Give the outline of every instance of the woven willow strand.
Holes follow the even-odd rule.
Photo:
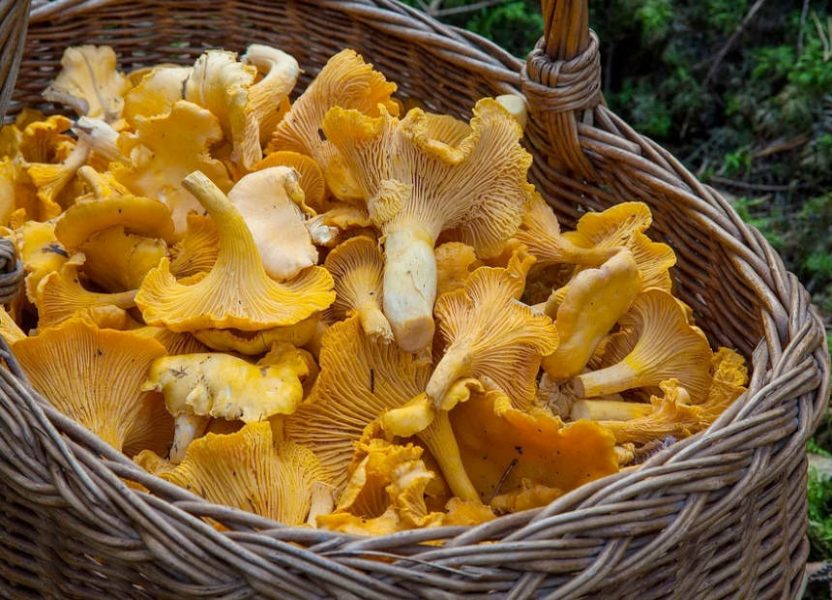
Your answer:
[[[14,598],[312,598],[640,598],[797,598],[807,555],[804,445],[822,415],[828,395],[829,364],[822,323],[806,292],[759,232],[743,223],[724,198],[695,179],[671,154],[636,132],[602,104],[597,40],[589,31],[586,1],[547,0],[542,3],[546,36],[525,65],[485,39],[435,22],[421,13],[392,1],[152,0],[34,0],[25,48],[19,46],[23,25],[0,28],[0,43],[24,53],[18,77],[3,78],[1,99],[11,94],[10,117],[24,105],[47,106],[39,95],[56,73],[64,46],[83,43],[112,44],[124,69],[160,62],[190,63],[208,46],[242,50],[251,42],[273,44],[296,56],[305,69],[303,88],[330,55],[347,46],[357,49],[400,86],[401,97],[423,99],[429,109],[466,117],[478,97],[524,90],[532,109],[525,142],[535,158],[530,176],[566,227],[583,213],[626,200],[645,201],[654,213],[653,234],[675,247],[679,260],[674,276],[677,294],[691,306],[713,342],[741,349],[754,367],[748,391],[707,431],[654,454],[639,468],[587,484],[544,508],[506,516],[478,527],[407,531],[392,536],[361,538],[306,528],[285,527],[258,516],[211,504],[148,474],[52,407],[30,389],[7,347],[0,347],[9,369],[0,369],[0,596]],[[202,521],[207,516],[229,528],[222,533]],[[150,494],[125,486],[124,479],[145,485]]]

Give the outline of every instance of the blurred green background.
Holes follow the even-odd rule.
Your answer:
[[[629,123],[673,151],[692,172],[727,195],[743,218],[761,230],[812,294],[825,316],[828,330],[832,323],[832,16],[828,1],[767,0],[592,0],[590,22],[602,41],[603,87],[608,104]],[[493,40],[517,56],[524,57],[541,35],[543,25],[537,0],[410,0],[406,3],[426,11],[449,24],[466,28]],[[816,467],[810,473],[811,562],[832,559],[832,423],[828,418],[810,445]],[[831,598],[828,584],[810,584],[806,598]]]

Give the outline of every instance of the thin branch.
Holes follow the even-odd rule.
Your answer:
[[[730,37],[722,47],[716,56],[711,66],[703,83],[703,87],[707,87],[710,82],[716,74],[724,58],[742,34],[746,27],[765,3],[765,0],[757,0],[748,12]]]
[[[772,184],[760,184],[741,181],[715,175],[710,178],[710,182],[727,186],[755,191],[766,192],[783,192],[798,188],[805,187],[805,185],[795,184],[782,185]]]
[[[797,44],[796,57],[800,57],[802,53],[805,35],[805,27],[809,9],[810,0],[804,0],[803,3],[801,13],[798,39]]]
[[[437,10],[434,16],[443,17],[454,15],[471,13],[481,9],[505,3],[508,0],[482,0],[470,5],[459,6],[441,10]]]

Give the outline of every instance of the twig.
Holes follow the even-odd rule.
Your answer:
[[[439,17],[443,17],[474,12],[481,9],[505,3],[508,0],[482,0],[482,1],[469,5],[465,5],[441,10],[437,10],[434,16]]]
[[[754,17],[764,4],[766,0],[757,0],[748,12],[730,37],[722,47],[716,56],[711,66],[703,83],[703,87],[707,88],[710,82],[716,74],[723,60],[736,41],[741,35],[748,24]]]
[[[808,14],[810,0],[804,0],[801,12],[799,30],[796,53],[796,57],[799,58],[802,53],[805,34],[805,26]]]
[[[809,142],[811,138],[810,134],[805,133],[788,140],[778,139],[760,150],[756,151],[752,154],[752,158],[757,159],[788,151],[793,150],[802,146]]]
[[[710,178],[711,182],[728,186],[762,192],[776,192],[787,191],[804,187],[806,185],[794,184],[785,185],[771,184],[761,184],[741,181],[715,175]]]
[[[443,2],[443,0],[431,0],[429,5],[426,10],[428,14],[435,17],[440,9]]]

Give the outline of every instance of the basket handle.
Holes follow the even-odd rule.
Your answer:
[[[522,74],[522,88],[534,118],[546,128],[554,151],[551,161],[557,166],[589,179],[597,179],[594,168],[582,149],[578,136],[578,120],[591,123],[593,110],[602,102],[600,56],[598,38],[589,28],[589,13],[588,0],[540,0],[544,22],[544,36],[529,55]]]

